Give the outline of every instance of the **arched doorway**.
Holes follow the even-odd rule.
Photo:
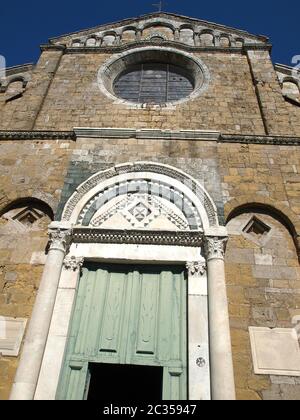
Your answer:
[[[216,207],[202,185],[183,172],[170,166],[149,162],[138,162],[119,165],[94,175],[78,187],[65,206],[61,221],[50,225],[49,267],[45,267],[45,282],[51,274],[53,291],[56,295],[56,304],[51,309],[50,330],[45,343],[34,399],[83,399],[89,395],[89,386],[94,382],[95,364],[156,367],[162,369],[162,399],[234,399],[234,390],[223,256],[227,236],[225,227],[219,226]],[[49,389],[49,369],[51,365],[51,385]],[[54,276],[58,284],[54,291]]]

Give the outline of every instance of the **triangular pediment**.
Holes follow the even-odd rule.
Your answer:
[[[63,44],[69,47],[90,47],[113,46],[134,42],[155,40],[157,42],[171,41],[180,42],[192,46],[204,46],[239,47],[245,44],[266,44],[268,41],[268,37],[253,35],[243,30],[235,29],[222,25],[174,14],[161,12],[149,14],[135,18],[127,19],[118,22],[102,25],[92,28],[50,39],[50,44]]]

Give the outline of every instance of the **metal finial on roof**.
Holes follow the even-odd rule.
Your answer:
[[[165,4],[166,6],[166,3],[162,0],[159,1],[161,2],[154,4],[151,5],[158,8],[158,12],[162,12],[162,10]]]

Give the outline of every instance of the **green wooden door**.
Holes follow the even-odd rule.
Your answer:
[[[88,367],[89,363],[105,363],[156,366],[164,367],[163,384],[163,399],[179,399],[183,400],[187,398],[187,354],[186,311],[187,289],[183,268],[164,266],[92,265],[84,267],[80,281],[72,319],[66,353],[57,394],[57,399],[84,399],[88,389],[89,376]]]

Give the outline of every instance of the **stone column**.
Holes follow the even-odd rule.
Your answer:
[[[141,41],[142,37],[142,33],[143,33],[142,29],[138,28],[136,32],[136,40],[137,42]]]
[[[175,41],[179,41],[180,39],[180,33],[179,28],[175,28],[174,35],[174,39]]]
[[[120,45],[121,43],[121,34],[118,33],[116,36],[115,40],[115,44],[113,45]]]
[[[208,283],[209,330],[210,359],[211,373],[211,388],[213,400],[235,400],[235,390],[231,343],[227,295],[226,291],[224,258],[225,248],[228,239],[227,237],[205,236],[205,249],[207,261]]]
[[[220,45],[220,35],[215,35],[214,38],[214,46],[219,47]]]
[[[67,256],[64,261],[52,317],[51,323],[39,376],[34,399],[37,400],[55,400],[61,370],[63,362],[65,348],[67,343],[69,326],[71,321],[72,311],[76,296],[76,291],[78,287],[81,273],[81,269],[84,261],[84,257]]]
[[[10,396],[10,400],[33,400],[42,362],[44,352],[49,330],[59,282],[64,259],[71,237],[71,231],[69,227],[55,222],[49,226],[50,246],[39,289],[22,351],[20,362]]]
[[[195,46],[200,46],[200,34],[199,32],[195,32],[194,35],[194,40]]]
[[[188,326],[189,348],[189,400],[211,400],[210,385],[209,343],[208,330],[208,313],[207,290],[207,273],[205,261],[187,262],[188,280]]]

